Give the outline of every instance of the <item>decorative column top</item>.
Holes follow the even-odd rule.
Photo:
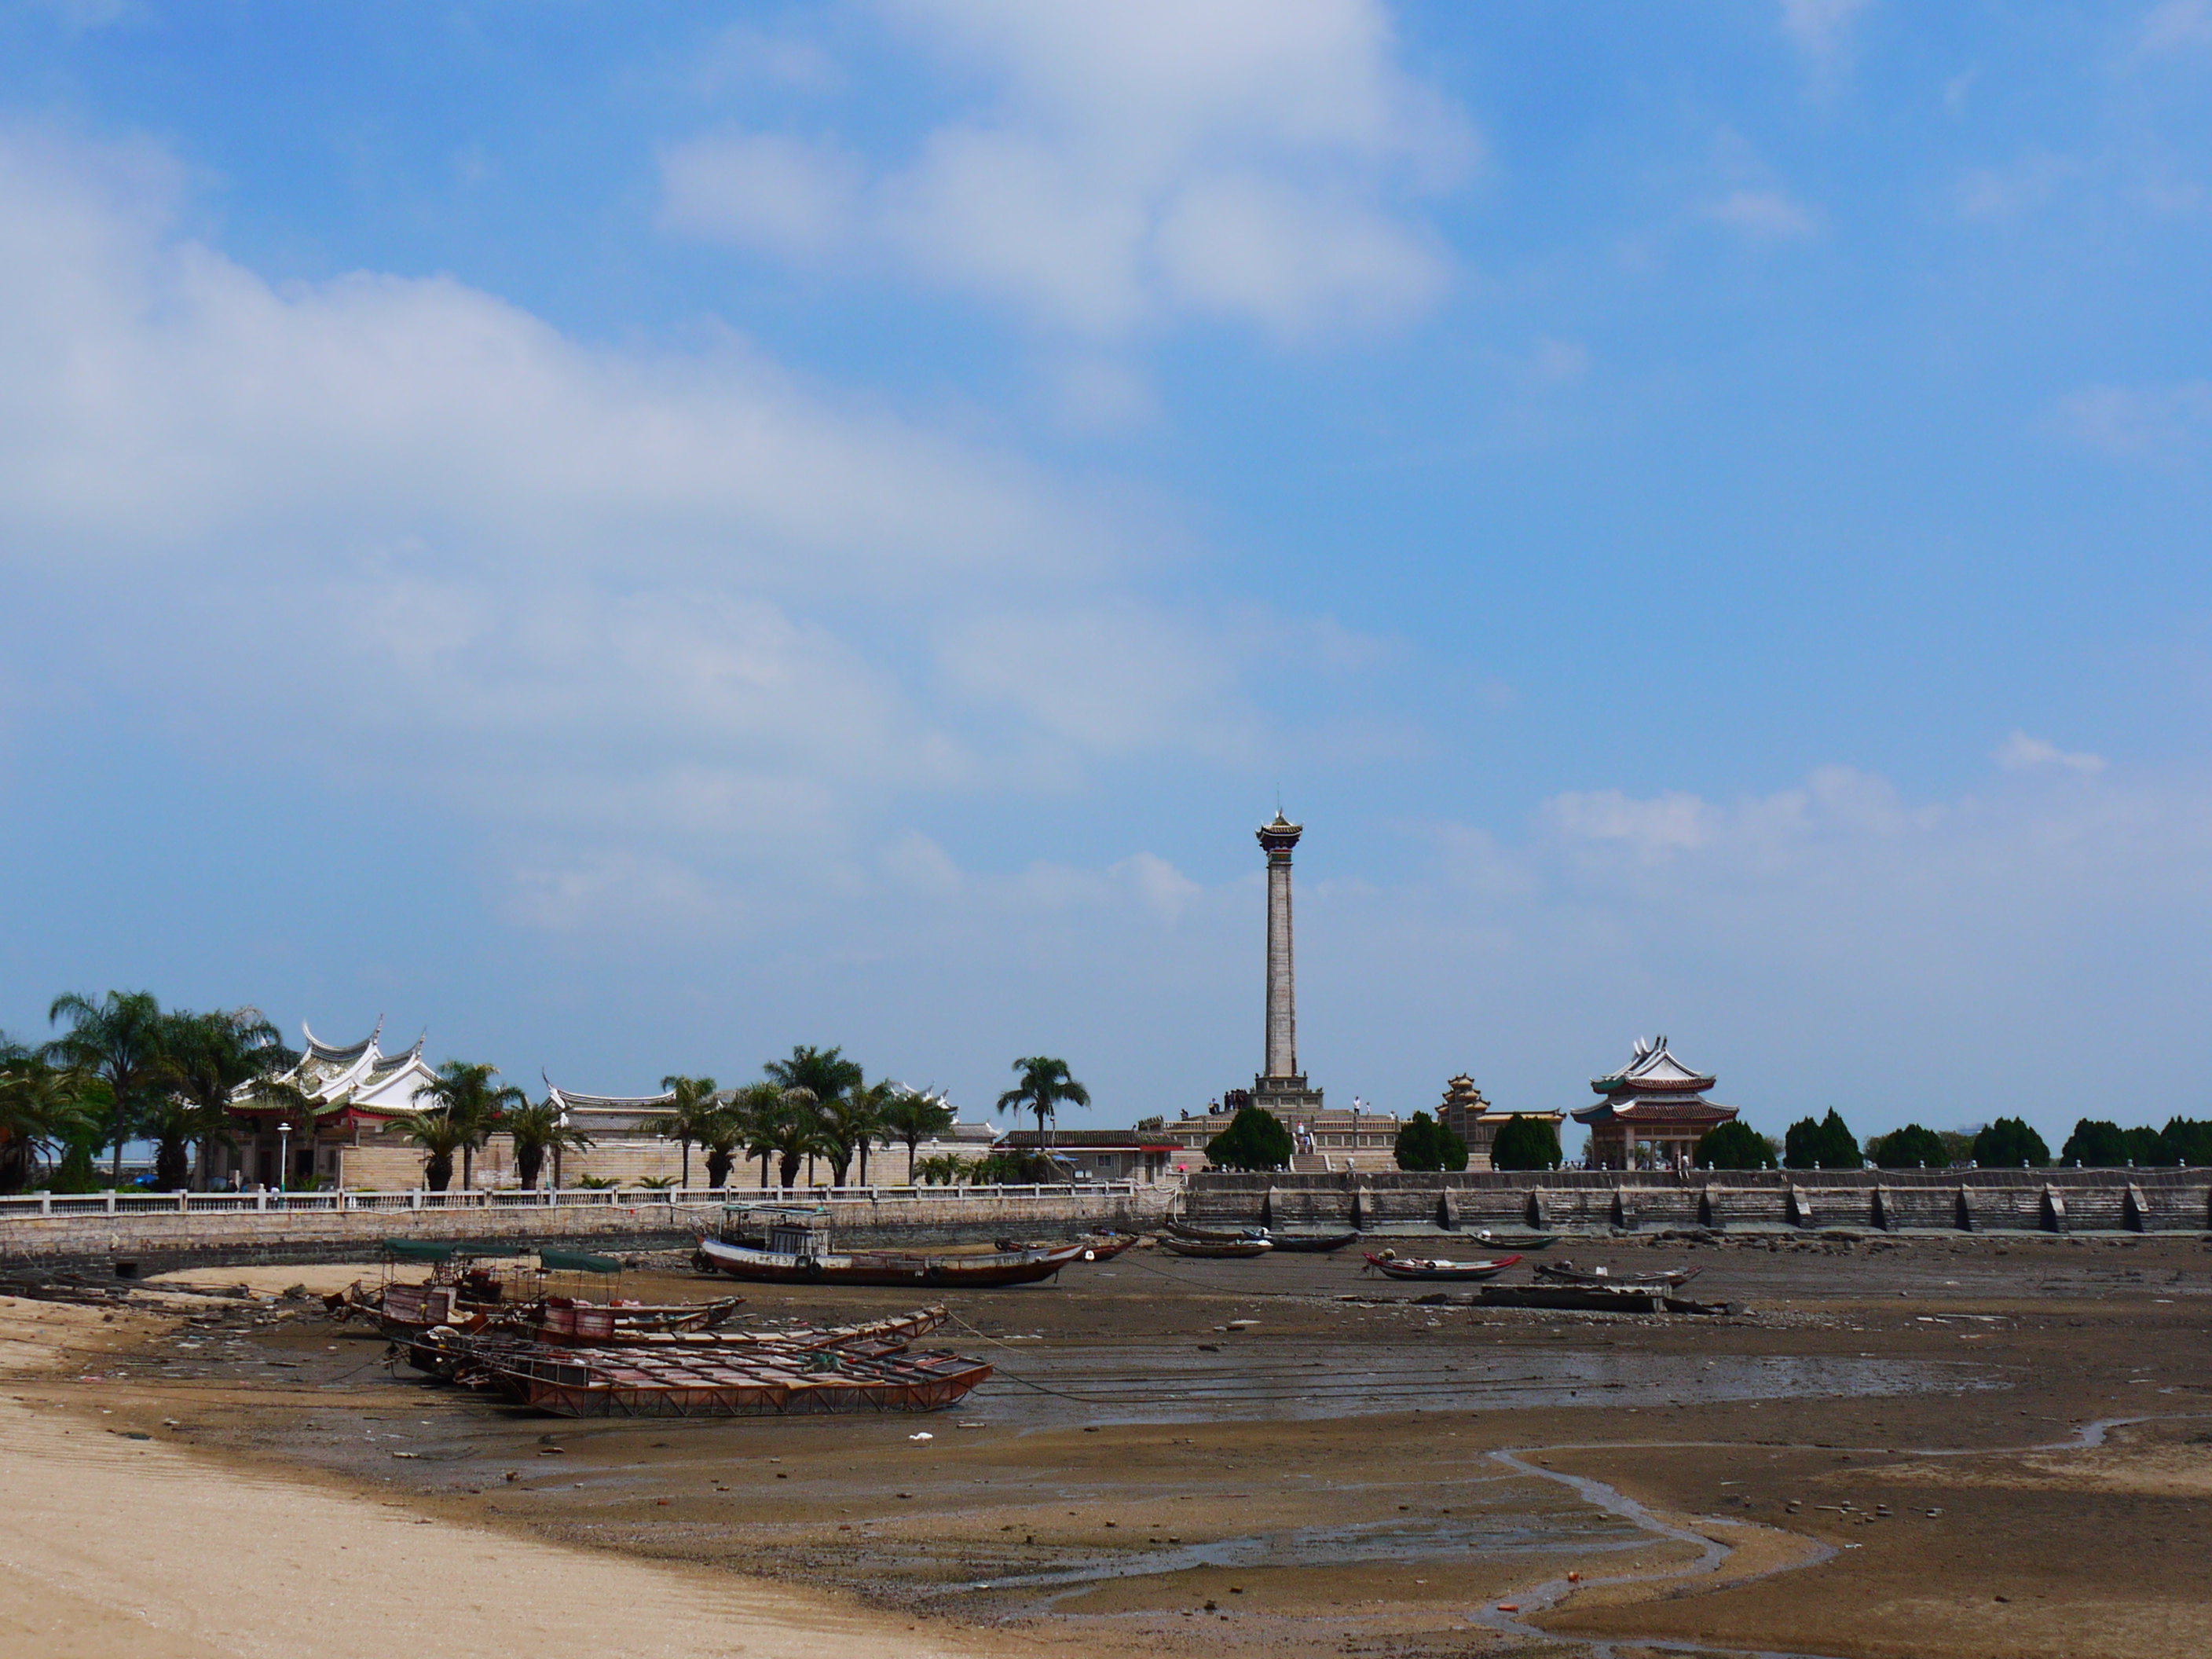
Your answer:
[[[1273,861],[1279,859],[1286,861],[1303,833],[1303,826],[1287,821],[1279,809],[1273,821],[1261,827],[1256,831],[1258,841]]]

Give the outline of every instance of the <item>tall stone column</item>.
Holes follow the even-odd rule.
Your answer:
[[[1267,854],[1268,884],[1265,1078],[1286,1079],[1299,1077],[1297,1060],[1291,887],[1291,853],[1302,833],[1302,826],[1289,823],[1279,810],[1276,818],[1256,833]]]

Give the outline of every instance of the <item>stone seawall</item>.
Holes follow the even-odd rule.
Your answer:
[[[461,1242],[522,1253],[544,1244],[611,1252],[687,1248],[720,1220],[720,1207],[649,1204],[377,1212],[94,1214],[0,1217],[0,1265],[103,1268],[118,1259],[136,1261],[142,1273],[200,1265],[372,1260],[383,1237]],[[988,1241],[999,1236],[1059,1237],[1091,1231],[1155,1227],[1166,1213],[1170,1188],[1149,1188],[1129,1193],[1031,1194],[884,1200],[859,1197],[828,1200],[836,1242],[861,1248]]]
[[[2212,1170],[2130,1170],[1694,1172],[1690,1176],[1607,1171],[1275,1174],[1208,1173],[1191,1177],[1182,1213],[1194,1223],[1390,1231],[1460,1231],[1490,1227],[1581,1233],[1674,1228],[1984,1231],[2205,1231],[2212,1229]]]

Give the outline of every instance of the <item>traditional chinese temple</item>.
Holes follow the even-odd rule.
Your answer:
[[[1716,1085],[1716,1077],[1691,1071],[1672,1054],[1663,1034],[1652,1042],[1638,1039],[1630,1065],[1591,1082],[1592,1089],[1605,1098],[1595,1105],[1574,1110],[1572,1116],[1590,1131],[1588,1163],[1591,1167],[1624,1170],[1670,1167],[1687,1159],[1705,1132],[1738,1117],[1737,1109],[1708,1101],[1704,1093]]]
[[[306,1048],[295,1065],[270,1081],[298,1089],[305,1104],[290,1107],[261,1103],[249,1085],[233,1100],[232,1113],[240,1132],[235,1147],[210,1148],[211,1173],[218,1178],[234,1175],[245,1184],[311,1189],[317,1185],[412,1187],[422,1157],[404,1138],[406,1127],[423,1108],[416,1097],[438,1075],[422,1057],[422,1039],[401,1053],[386,1054],[380,1048],[381,1023],[360,1043],[325,1044],[302,1022]]]

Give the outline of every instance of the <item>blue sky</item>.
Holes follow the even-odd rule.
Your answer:
[[[189,1006],[247,1001],[342,1037],[374,1020],[526,1080],[621,1092],[678,1069],[736,1078],[793,1042],[842,1042],[870,1068],[988,1104],[1018,1053],[1066,1054],[1110,1122],[1204,1103],[1259,1061],[1259,823],[1280,799],[1300,820],[1301,1058],[1332,1096],[1410,1110],[1466,1068],[1504,1105],[1565,1105],[1658,1030],[1765,1129],[1834,1103],[1858,1127],[2192,1114],[2207,950],[2212,503],[2212,3],[1425,5],[1295,0],[1085,6],[897,0],[809,6],[0,5],[0,1026],[35,1035],[53,991],[142,985]]]

